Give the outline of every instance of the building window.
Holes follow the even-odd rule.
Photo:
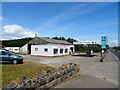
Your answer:
[[[53,52],[54,54],[58,54],[58,49],[54,49]]]
[[[63,54],[63,49],[60,49],[60,54]]]
[[[44,52],[48,52],[48,48],[44,48]]]
[[[65,53],[68,53],[68,49],[65,49]]]
[[[35,48],[35,51],[38,51],[38,48]]]

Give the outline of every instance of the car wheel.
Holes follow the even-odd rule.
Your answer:
[[[19,62],[17,60],[13,60],[12,62],[13,64],[17,64]]]

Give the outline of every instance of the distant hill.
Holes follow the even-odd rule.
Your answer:
[[[2,40],[2,46],[9,47],[22,47],[23,46],[31,40],[34,38],[20,38],[22,39],[9,40]],[[74,41],[78,41],[72,38],[67,38],[67,39],[63,37],[53,37],[53,39],[62,40],[69,41],[67,42],[73,43]],[[49,38],[48,36],[47,38]],[[1,42],[0,41],[0,43],[1,43]]]
[[[9,40],[2,40],[2,46],[9,47],[21,47],[27,43],[34,38],[20,38],[22,39]]]

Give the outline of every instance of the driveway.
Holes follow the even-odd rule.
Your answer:
[[[118,84],[118,63],[116,59],[112,53],[111,52],[107,54],[103,62],[99,62],[100,55],[98,54],[94,54],[93,57],[87,57],[83,55],[85,54],[77,54],[73,56],[69,56],[55,57],[36,57],[28,55],[25,55],[23,56],[25,61],[30,61],[34,62],[47,64],[52,66],[57,67],[61,66],[62,64],[69,63],[71,62],[80,64],[80,72],[81,76],[69,81],[55,87],[60,88],[58,87],[62,88],[66,88],[71,87],[76,88],[74,87],[81,88],[103,88],[101,87],[106,88],[117,88]],[[70,83],[72,83],[72,87],[71,85]],[[100,84],[101,82],[101,86]]]

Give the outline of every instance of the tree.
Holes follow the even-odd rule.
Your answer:
[[[71,43],[78,41],[77,40],[72,38],[68,38],[67,41]]]
[[[2,41],[2,45],[6,47],[21,47],[27,43],[34,38],[23,38],[21,39],[9,40],[4,40]]]

